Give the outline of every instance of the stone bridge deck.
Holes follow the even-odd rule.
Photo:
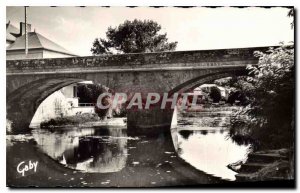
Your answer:
[[[178,70],[184,68],[188,69],[201,68],[208,68],[215,67],[220,68],[228,66],[234,66],[245,65],[258,60],[253,55],[254,51],[264,51],[268,49],[268,47],[254,47],[252,48],[222,49],[216,50],[186,51],[163,52],[155,53],[120,54],[116,55],[91,56],[85,57],[56,58],[46,59],[11,60],[6,61],[7,75],[21,74],[45,73],[57,72],[61,73],[74,72],[113,72],[126,70],[129,71],[141,71],[145,70],[149,71],[166,70]]]

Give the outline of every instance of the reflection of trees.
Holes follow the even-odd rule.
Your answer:
[[[80,129],[72,128],[72,130],[68,130],[62,129],[58,131],[52,132],[45,130],[38,130],[33,132],[33,135],[39,147],[52,158],[59,161],[60,163],[65,164],[69,167],[90,172],[113,172],[121,170],[125,166],[127,158],[127,134],[125,129],[104,127],[99,127],[97,128],[88,128]]]
[[[185,139],[188,139],[189,137],[193,132],[194,131],[186,130],[181,130],[180,132],[179,130],[179,134]]]
[[[243,145],[247,145],[251,144],[251,146],[255,151],[258,147],[259,142],[255,140],[249,136],[237,135],[233,135],[231,136],[230,137],[234,143],[238,144],[239,146]]]
[[[208,131],[206,130],[202,130],[199,132],[203,135],[207,135],[208,133]]]
[[[83,129],[77,129],[73,128],[72,130],[62,130],[54,132],[52,132],[45,130],[37,130],[33,132],[33,136],[37,143],[39,147],[51,157],[55,159],[62,159],[62,157],[63,153],[67,150],[72,150],[79,145],[79,137],[93,134],[94,130],[92,129],[87,128]]]
[[[66,160],[66,162],[69,166],[74,167],[77,169],[92,172],[98,172],[102,173],[111,172],[115,172],[121,170],[125,166],[127,157],[127,140],[126,130],[122,129],[110,129],[102,127],[102,128],[95,130],[95,136],[91,136],[85,137],[80,138],[78,147],[74,148],[73,154],[69,154],[68,151],[64,153]]]

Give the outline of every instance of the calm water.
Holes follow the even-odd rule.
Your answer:
[[[220,177],[227,180],[235,180],[235,172],[227,168],[227,165],[238,161],[246,159],[248,154],[249,146],[240,146],[234,143],[231,139],[227,137],[228,132],[221,129],[217,130],[183,130],[179,131],[178,139],[179,147],[178,152],[179,156],[198,169],[203,171],[209,174]]]
[[[70,127],[58,132],[52,132],[45,130],[37,130],[33,131],[33,135],[39,147],[47,154],[54,159],[70,168],[86,172],[95,172],[100,173],[117,172],[124,168],[127,158],[127,152],[128,148],[127,143],[128,140],[136,140],[133,138],[127,137],[126,129],[121,127],[104,127],[86,128]]]
[[[119,172],[125,167],[128,162],[130,149],[137,148],[131,144],[140,143],[148,143],[147,139],[143,138],[136,138],[128,137],[126,127],[121,127],[104,126],[100,127],[83,128],[73,127],[65,128],[59,131],[52,131],[37,129],[33,131],[33,136],[39,148],[56,161],[72,169],[92,173],[104,173]],[[229,120],[225,117],[218,118],[204,117],[199,118],[183,117],[179,117],[178,126],[176,129],[172,129],[172,135],[175,148],[179,156],[194,167],[209,174],[220,177],[227,180],[235,180],[235,172],[227,168],[228,164],[241,160],[246,159],[249,151],[249,146],[242,145],[238,145],[231,140],[228,136],[226,125]],[[130,160],[131,164],[140,164],[139,162],[131,161],[136,159],[131,157]],[[143,156],[141,155],[131,155],[134,156]],[[139,157],[135,158],[140,160]]]

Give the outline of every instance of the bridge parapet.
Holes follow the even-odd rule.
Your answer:
[[[98,56],[78,57],[62,58],[40,59],[16,60],[7,60],[6,64],[7,72],[38,71],[45,71],[53,69],[59,70],[60,69],[70,69],[77,68],[82,69],[105,68],[134,68],[138,67],[169,66],[171,65],[176,66],[195,66],[195,64],[202,65],[199,63],[204,63],[204,66],[220,66],[220,62],[225,65],[229,63],[234,65],[235,64],[240,65],[242,61],[247,63],[247,61],[258,61],[253,55],[254,51],[266,51],[269,47],[254,47],[252,48],[245,48],[227,49],[211,50],[189,51],[179,51],[169,52],[149,53],[127,54],[108,55]]]

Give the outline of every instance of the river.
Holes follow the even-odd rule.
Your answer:
[[[55,178],[57,184],[62,184],[62,186],[76,186],[116,186],[135,187],[187,185],[218,183],[224,181],[235,181],[235,172],[227,168],[228,164],[247,159],[247,155],[250,151],[250,145],[237,145],[228,135],[228,125],[231,111],[181,113],[178,117],[178,124],[176,128],[171,129],[172,140],[167,137],[159,137],[155,139],[143,137],[128,137],[126,126],[65,127],[58,130],[36,129],[32,130],[30,135],[26,135],[27,140],[18,141],[13,139],[7,147],[8,157],[12,154],[23,154],[18,146],[24,148],[28,147],[27,151],[37,151],[45,155],[49,159],[54,161],[46,161],[37,157],[37,155],[31,155],[32,158],[40,161],[40,164],[47,164],[46,168],[42,169],[46,171],[54,165],[58,165],[57,173],[49,171],[48,175],[44,174],[46,178],[51,181]],[[27,180],[17,177],[23,183],[19,183],[12,179],[9,179],[9,183],[15,184],[16,186],[28,183]],[[40,186],[50,186],[45,182],[36,182]],[[57,182],[60,178],[65,184],[61,182]],[[7,174],[13,178],[15,175]],[[31,172],[29,178],[34,176]],[[26,157],[24,154],[19,157]],[[96,181],[99,177],[102,180]],[[66,169],[68,171],[60,171]]]

